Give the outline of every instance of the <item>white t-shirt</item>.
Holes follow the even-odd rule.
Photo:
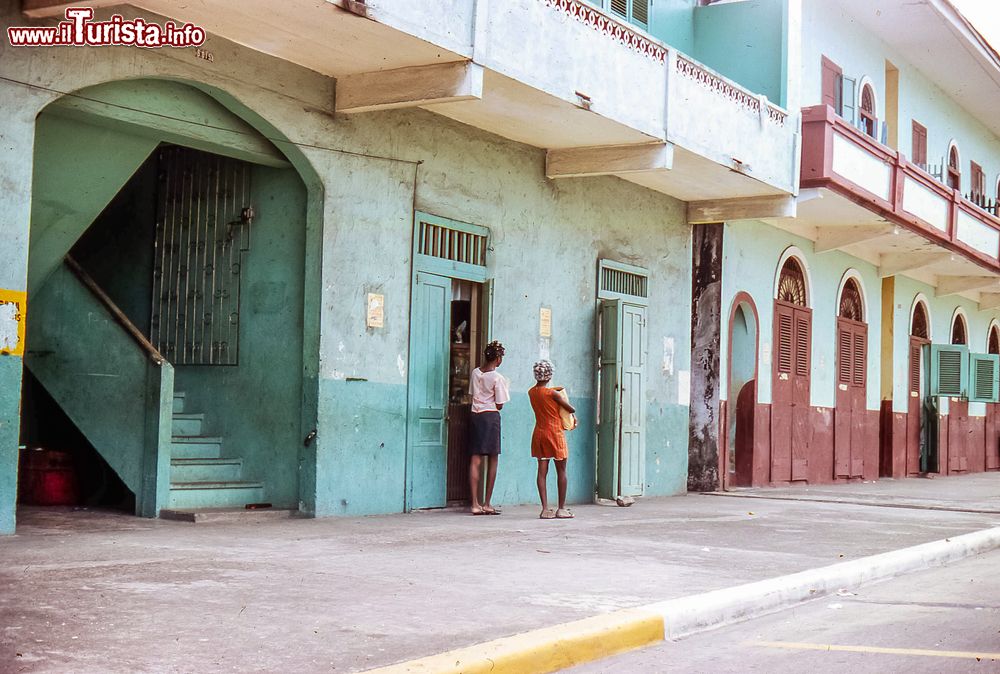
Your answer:
[[[478,413],[492,411],[498,411],[496,405],[505,403],[510,400],[509,383],[505,377],[495,370],[484,372],[476,367],[471,374],[470,387],[472,398],[471,412]]]

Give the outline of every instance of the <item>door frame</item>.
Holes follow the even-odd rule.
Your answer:
[[[486,237],[486,251],[490,249],[490,230],[486,227],[414,210],[411,234],[411,271],[407,333],[406,418],[405,427],[403,512],[411,512],[413,485],[413,442],[412,425],[414,418],[412,379],[412,359],[414,334],[413,323],[416,281],[418,273],[427,273],[452,279],[482,284],[482,307],[484,328],[483,339],[488,342],[492,325],[493,283],[484,256],[483,265],[460,262],[420,253],[420,224],[425,223],[435,225],[451,230]],[[447,418],[444,427],[444,446],[447,452]],[[447,472],[440,476],[446,487]],[[447,456],[444,464],[447,471]]]
[[[748,307],[754,321],[754,352],[753,375],[750,381],[754,381],[754,404],[756,405],[757,384],[759,373],[760,322],[757,307],[751,295],[745,291],[739,291],[732,300],[728,321],[726,390],[727,394],[725,410],[720,419],[722,426],[720,434],[719,471],[723,491],[730,490],[732,477],[729,472],[729,423],[730,415],[735,415],[737,400],[732,397],[733,387],[733,327],[737,309],[743,309],[745,315]],[[752,467],[749,481],[752,483],[753,473]],[[735,428],[732,440],[736,442]],[[751,438],[751,447],[753,447],[753,438]],[[754,463],[751,456],[751,467]]]

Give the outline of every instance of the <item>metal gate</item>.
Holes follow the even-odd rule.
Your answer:
[[[240,283],[244,254],[249,250],[253,210],[250,205],[251,167],[245,162],[183,147],[165,146],[159,150],[159,186],[153,272],[153,296],[151,322],[151,342],[174,365],[237,365],[239,360]]]

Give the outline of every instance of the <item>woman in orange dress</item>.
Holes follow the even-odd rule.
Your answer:
[[[532,437],[531,448],[532,456],[538,460],[538,468],[536,481],[541,503],[540,519],[567,519],[575,517],[565,506],[567,483],[566,469],[568,456],[568,448],[563,428],[560,409],[575,413],[575,409],[561,392],[547,387],[553,375],[553,366],[547,359],[534,363],[533,370],[537,385],[528,390],[529,399],[536,418],[536,423]],[[546,485],[549,459],[554,460],[557,474],[558,494],[558,508],[554,511],[548,506]]]

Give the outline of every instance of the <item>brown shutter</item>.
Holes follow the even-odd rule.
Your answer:
[[[777,349],[778,353],[777,362],[779,372],[791,372],[793,364],[793,310],[778,306],[778,340]]]
[[[912,159],[915,164],[927,165],[927,129],[916,121],[912,121]]]
[[[837,92],[839,80],[843,70],[833,62],[824,56],[822,59],[822,103],[831,106],[839,115],[840,111],[838,105],[839,99]]]
[[[853,380],[852,382],[855,386],[864,387],[866,382],[866,330],[862,327],[858,325],[853,332]]]
[[[914,392],[919,393],[920,389],[920,353],[921,349],[920,344],[910,344],[910,355],[909,388],[910,392]]]
[[[794,346],[795,372],[796,376],[808,377],[810,373],[809,361],[810,329],[810,317],[808,312],[800,311],[796,311],[795,322],[795,342]]]
[[[852,334],[849,328],[845,325],[841,324],[838,328],[838,372],[837,376],[838,384],[850,384],[852,379],[853,358],[852,357]]]
[[[971,184],[971,192],[974,197],[982,197],[985,193],[985,175],[981,166],[975,162],[970,162]]]

